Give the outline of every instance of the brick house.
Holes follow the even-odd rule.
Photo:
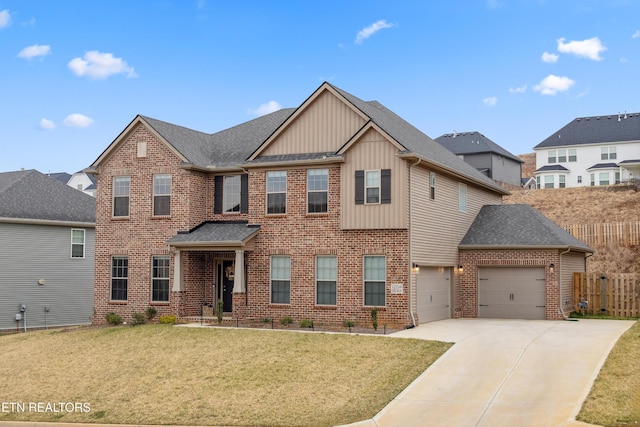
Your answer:
[[[473,316],[479,313],[462,309],[470,288],[459,287],[468,271],[461,263],[459,245],[483,206],[500,204],[504,189],[379,103],[365,102],[326,82],[296,109],[284,109],[211,135],[138,115],[86,171],[97,176],[95,303],[97,321],[113,310],[127,317],[152,305],[162,314],[172,313],[180,317],[198,316],[221,300],[224,314],[236,318],[306,318],[322,323],[340,323],[346,319],[369,323],[371,308],[378,307],[381,324],[408,325],[457,316]],[[546,271],[551,261],[538,255],[534,265]],[[546,318],[558,318],[552,308]]]

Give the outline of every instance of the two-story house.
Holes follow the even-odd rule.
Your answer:
[[[611,116],[581,117],[575,119],[534,147],[537,168],[535,172],[538,188],[556,188],[609,185],[640,179],[640,113],[609,115]]]
[[[536,318],[559,318],[561,310],[558,292],[559,266],[568,258],[583,271],[587,248],[560,229],[553,243],[546,239],[520,241],[518,235],[495,242],[471,238],[490,234],[482,224],[470,229],[482,208],[492,204],[502,213],[501,198],[507,191],[379,103],[366,102],[326,82],[296,109],[283,109],[211,135],[138,115],[86,171],[97,175],[97,202],[95,304],[98,321],[111,311],[127,316],[153,305],[161,315],[171,313],[184,317],[201,315],[202,307],[222,302],[223,315],[238,318],[291,318],[338,324],[347,319],[369,323],[372,308],[378,308],[381,322],[403,326],[452,317],[472,317],[496,312],[479,311],[478,301],[507,285],[502,281],[479,285],[478,267],[503,267],[517,278],[522,267],[543,275],[541,293],[546,302],[536,310]],[[523,231],[538,219],[523,218],[521,212],[509,216]],[[469,230],[471,243],[459,246]],[[521,311],[507,310],[509,316],[519,317]]]

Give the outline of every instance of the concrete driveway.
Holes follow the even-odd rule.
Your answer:
[[[499,320],[495,319],[452,319],[430,323],[396,333],[390,336],[455,342],[455,345],[372,419],[352,424],[351,427],[468,426],[570,426],[587,425],[574,420],[610,350],[622,333],[632,325],[633,321],[594,320],[564,321]]]

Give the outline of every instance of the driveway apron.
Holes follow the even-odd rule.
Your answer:
[[[633,321],[621,321],[582,319],[578,321],[548,321],[481,319],[451,319],[427,324],[393,334],[391,336],[452,342],[456,344],[371,420],[356,423],[351,426],[401,427],[418,426],[475,426],[484,427],[507,426],[561,426],[578,425],[575,418],[609,352],[621,334],[632,325]]]

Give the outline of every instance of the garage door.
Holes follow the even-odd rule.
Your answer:
[[[546,281],[544,268],[478,268],[478,317],[487,318],[545,319],[546,309]]]
[[[418,319],[420,324],[433,321],[446,319],[450,318],[450,299],[451,277],[451,269],[443,267],[420,267],[417,277],[417,307]]]

